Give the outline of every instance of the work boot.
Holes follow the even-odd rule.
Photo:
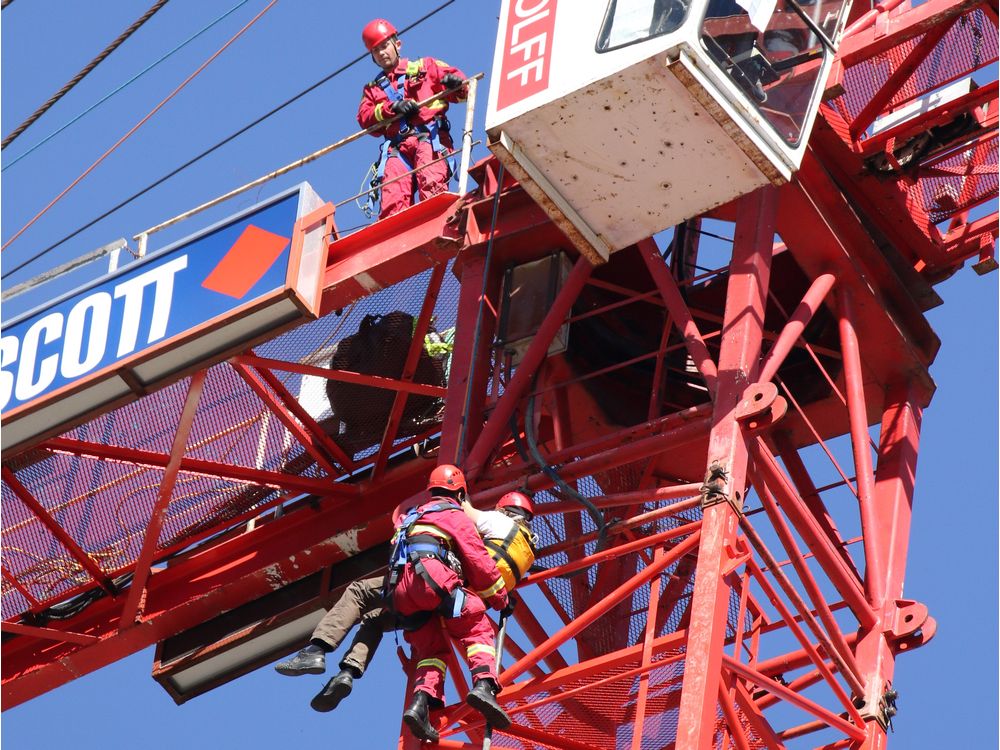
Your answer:
[[[483,715],[489,725],[498,730],[504,730],[510,726],[511,720],[497,702],[495,697],[498,691],[497,683],[493,679],[485,678],[476,681],[474,687],[467,696],[466,702]]]
[[[351,693],[353,685],[353,680],[358,674],[350,668],[344,668],[337,675],[330,679],[322,690],[311,700],[310,707],[319,712],[326,712],[331,711],[337,707],[342,699],[347,697]]]
[[[417,691],[410,706],[404,711],[403,720],[414,736],[422,741],[431,742],[436,742],[441,738],[439,734],[429,722],[429,701],[430,697],[426,692]]]
[[[276,665],[275,670],[280,674],[287,676],[298,676],[308,674],[323,674],[325,670],[325,651],[317,645],[311,643],[299,652],[291,659]]]

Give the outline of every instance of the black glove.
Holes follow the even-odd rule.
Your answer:
[[[464,79],[457,75],[452,73],[450,73],[443,76],[441,80],[446,89],[457,89],[464,85]]]
[[[508,601],[507,606],[500,612],[501,616],[505,618],[510,616],[513,612],[518,601],[512,592],[508,596]]]
[[[392,105],[392,110],[394,114],[399,115],[406,119],[407,119],[418,113],[419,107],[415,101],[408,99],[404,99],[398,102],[397,102]]]

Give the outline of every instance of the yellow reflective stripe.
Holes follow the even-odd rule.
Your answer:
[[[386,117],[383,112],[383,109],[385,102],[381,102],[376,105],[374,111],[374,115],[377,122],[383,121]]]
[[[486,653],[494,657],[496,653],[494,647],[484,644],[473,644],[467,648],[466,655],[470,658],[476,654],[481,653]]]
[[[443,660],[431,658],[422,660],[417,665],[417,669],[424,667],[428,667],[436,669],[446,674],[447,666]]]
[[[423,68],[423,64],[422,60],[408,61],[406,69],[406,75],[411,77],[419,73]]]
[[[425,524],[415,523],[411,528],[409,532],[410,536],[417,534],[429,534],[441,539],[447,543],[453,542],[453,537],[437,527]]]
[[[430,109],[444,109],[448,107],[447,102],[441,99],[438,99],[427,104],[426,107]]]
[[[485,590],[476,592],[480,597],[485,598],[491,597],[495,593],[504,588],[504,581],[501,575],[492,586]]]

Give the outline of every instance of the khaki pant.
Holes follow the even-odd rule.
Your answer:
[[[350,666],[363,674],[374,655],[384,632],[394,628],[394,618],[391,612],[383,608],[382,590],[383,576],[356,580],[348,585],[341,597],[318,624],[311,639],[322,641],[331,651],[337,649],[350,630],[360,622],[360,626],[350,646],[339,665],[342,670]]]

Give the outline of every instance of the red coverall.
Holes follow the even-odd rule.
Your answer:
[[[410,530],[409,536],[429,534],[444,542],[460,560],[468,587],[462,613],[457,617],[443,617],[437,614],[419,629],[403,634],[412,649],[412,656],[416,663],[414,677],[415,691],[423,691],[435,700],[443,700],[446,665],[445,661],[449,646],[445,631],[464,646],[473,681],[485,678],[497,679],[493,624],[486,614],[484,599],[497,609],[503,609],[508,603],[503,580],[474,525],[456,502],[453,509],[431,512],[419,519]],[[393,592],[393,603],[396,611],[405,616],[420,612],[437,611],[442,599],[421,576],[412,563],[407,563]],[[452,569],[434,557],[427,557],[422,560],[424,568],[439,587],[450,592],[462,586],[462,581]],[[448,498],[432,497],[422,508],[449,502]]]
[[[413,204],[413,180],[404,178],[395,182],[391,180],[435,159],[433,149],[425,134],[421,135],[415,126],[431,123],[435,118],[445,115],[449,102],[457,103],[465,100],[467,87],[462,87],[447,96],[421,108],[408,122],[412,134],[393,145],[385,166],[382,187],[380,219],[399,212]],[[405,79],[403,97],[418,102],[446,89],[441,80],[446,74],[453,74],[465,79],[465,75],[458,69],[430,56],[411,61],[401,57],[389,78],[397,91],[400,78]],[[391,100],[378,82],[374,81],[365,86],[357,117],[358,122],[362,128],[368,128],[394,116]],[[448,182],[448,168],[445,161],[441,161],[415,173],[416,184],[422,199],[446,190]],[[377,137],[384,136],[392,141],[400,137],[400,121],[395,121],[382,130],[371,134]],[[452,144],[448,133],[439,133],[443,146],[450,149]],[[410,166],[398,157],[401,153]]]

